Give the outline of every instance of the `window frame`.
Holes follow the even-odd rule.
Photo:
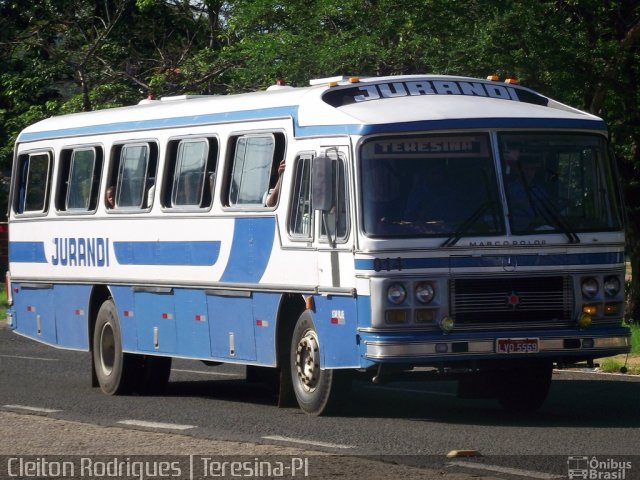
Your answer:
[[[265,130],[267,131],[241,132],[230,135],[227,146],[224,187],[221,192],[222,205],[224,210],[247,211],[272,211],[276,209],[280,203],[280,197],[273,207],[266,206],[266,199],[272,188],[271,184],[274,178],[277,183],[277,174],[278,166],[282,160],[286,160],[286,136],[283,131],[275,130]],[[239,142],[243,139],[260,138],[264,138],[269,137],[273,139],[273,147],[271,150],[271,166],[269,172],[269,180],[266,189],[261,198],[261,202],[249,203],[235,203],[231,201],[232,187],[233,180],[237,165],[237,151]],[[244,161],[245,155],[242,162],[244,167]]]
[[[107,181],[101,194],[102,203],[108,213],[124,212],[131,213],[140,213],[149,212],[153,206],[154,198],[148,203],[150,190],[155,191],[157,180],[159,157],[159,148],[157,140],[153,139],[136,139],[112,144],[110,155],[110,162],[108,170]],[[147,147],[146,165],[145,170],[143,186],[143,191],[140,206],[122,206],[118,205],[119,192],[121,181],[121,171],[123,167],[123,151],[127,148],[135,147],[138,146],[143,146]],[[110,208],[106,203],[106,190],[112,186],[115,188],[114,197],[114,207]]]
[[[305,242],[312,242],[315,236],[315,212],[313,208],[311,197],[311,179],[312,163],[317,154],[314,150],[307,152],[301,152],[296,155],[293,164],[293,174],[292,187],[289,200],[289,206],[287,216],[287,232],[289,237],[292,241]],[[308,234],[294,232],[294,227],[297,222],[297,217],[300,213],[300,208],[303,192],[310,208],[309,215],[309,230]],[[307,176],[306,183],[306,192],[303,191],[305,181],[303,179],[305,175]],[[303,208],[302,215],[306,214]],[[296,215],[296,221],[293,220]],[[299,169],[301,171],[299,176]]]
[[[178,212],[200,212],[212,210],[214,200],[214,193],[217,181],[220,149],[220,143],[217,135],[193,135],[195,136],[174,137],[169,139],[166,146],[165,163],[163,170],[163,178],[160,197],[161,208],[165,211]],[[200,184],[200,199],[199,204],[175,205],[175,194],[174,190],[177,179],[176,173],[180,160],[178,156],[182,145],[197,142],[206,142],[206,151],[203,175],[203,180]]]
[[[38,149],[36,150],[26,151],[22,152],[17,155],[17,164],[15,178],[12,182],[15,191],[12,203],[12,210],[16,216],[24,217],[47,216],[49,208],[54,160],[54,152],[50,149]],[[31,167],[31,163],[30,159],[37,156],[47,156],[46,184],[44,188],[43,208],[39,210],[26,210],[29,188],[28,182],[30,177]],[[29,164],[25,167],[25,161]]]
[[[59,165],[57,173],[58,178],[55,199],[55,209],[57,214],[62,215],[73,215],[92,214],[96,212],[99,203],[100,193],[100,183],[103,175],[104,157],[104,150],[102,146],[98,144],[88,144],[86,145],[80,145],[64,147],[61,151],[59,157]],[[80,151],[93,151],[93,162],[91,174],[91,182],[88,199],[88,204],[86,208],[69,208],[69,198],[71,191],[71,178],[73,169],[75,154]]]

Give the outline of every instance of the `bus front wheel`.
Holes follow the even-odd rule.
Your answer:
[[[339,398],[347,390],[346,372],[320,368],[321,360],[321,345],[312,318],[308,312],[303,312],[297,322],[293,332],[290,355],[290,367],[294,393],[301,409],[306,413],[312,415],[320,415],[334,413],[340,403]]]
[[[100,387],[103,392],[109,395],[125,394],[130,392],[133,386],[136,374],[138,370],[135,356],[123,353],[122,348],[122,340],[120,326],[116,308],[114,302],[110,299],[101,304],[97,317],[93,337],[93,357],[95,373]]]

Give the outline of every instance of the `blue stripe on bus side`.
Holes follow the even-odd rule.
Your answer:
[[[117,262],[122,265],[173,265],[196,266],[212,266],[218,261],[221,241],[113,241],[113,247]]]
[[[47,263],[44,246],[44,242],[32,241],[13,241],[9,243],[9,261],[16,263]]]
[[[220,281],[225,282],[258,283],[265,271],[269,260],[273,245],[275,229],[275,217],[248,217],[235,219],[233,242],[228,262]]]
[[[491,255],[479,257],[470,257],[410,258],[402,258],[400,262],[402,270],[407,270],[429,268],[467,268],[490,267],[501,267],[507,265],[515,265],[519,267],[548,266],[593,265],[612,265],[624,263],[624,254],[620,252],[602,252],[597,253],[562,254],[552,255]],[[355,264],[356,270],[375,270],[375,259],[356,259]],[[391,262],[393,270],[397,270],[397,262],[395,258]],[[381,270],[386,270],[386,260],[382,260]]]
[[[250,110],[226,112],[170,118],[157,118],[145,120],[118,122],[37,132],[20,133],[18,142],[32,141],[41,139],[103,134],[121,132],[193,126],[218,123],[238,122],[250,120],[290,117],[297,115],[297,106],[278,107]]]
[[[386,124],[353,124],[301,126],[298,120],[298,106],[284,106],[268,108],[179,117],[129,121],[45,131],[20,133],[18,143],[50,138],[70,137],[85,135],[92,135],[132,131],[170,128],[277,118],[292,118],[294,123],[294,137],[301,137],[323,135],[365,135],[379,133],[390,133],[422,130],[484,128],[565,128],[599,130],[606,131],[606,124],[599,119],[529,118],[515,118],[511,117],[451,119],[415,121]]]

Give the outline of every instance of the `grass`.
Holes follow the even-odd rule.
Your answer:
[[[6,287],[4,283],[0,286],[0,322],[3,322],[6,318],[6,310],[8,306],[6,299]]]

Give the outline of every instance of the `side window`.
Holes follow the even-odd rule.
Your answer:
[[[228,190],[228,206],[246,206],[263,207],[268,204],[273,205],[277,204],[277,199],[269,197],[273,192],[278,182],[278,168],[284,157],[284,136],[280,134],[256,134],[236,137],[230,141],[234,142],[232,149],[233,153],[232,168]]]
[[[107,208],[150,208],[152,204],[155,190],[155,179],[157,167],[157,161],[158,147],[154,142],[147,143],[134,143],[115,146],[112,155],[112,161],[107,188],[105,195],[105,201]]]
[[[346,182],[344,160],[339,157],[336,161],[332,162],[333,192],[333,196],[334,202],[333,206],[327,214],[327,224],[332,237],[338,241],[345,240],[348,235],[348,199]],[[326,229],[324,223],[322,223],[321,231],[321,235],[326,237]]]
[[[170,141],[168,147],[167,170],[163,206],[181,208],[206,208],[212,205],[212,195],[215,182],[216,167],[218,151],[216,138],[196,138]]]
[[[307,240],[312,237],[313,213],[311,202],[311,195],[310,180],[311,164],[313,156],[309,154],[298,156],[294,164],[294,182],[291,207],[289,217],[289,234],[296,239],[302,239]]]
[[[47,210],[48,199],[50,186],[50,176],[52,160],[50,152],[40,152],[38,153],[27,154],[19,156],[19,161],[16,194],[14,201],[14,210],[18,213],[45,213]]]
[[[97,207],[98,192],[102,167],[102,149],[94,147],[83,147],[61,151],[58,186],[55,203],[57,211],[93,211]]]

